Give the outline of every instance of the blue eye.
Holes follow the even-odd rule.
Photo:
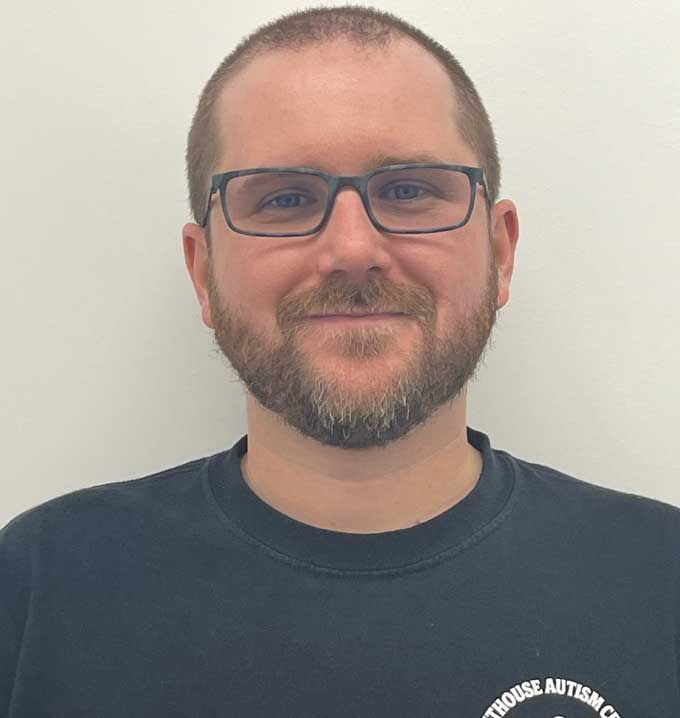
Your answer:
[[[283,210],[299,210],[306,209],[318,202],[317,198],[298,192],[288,192],[277,195],[266,201],[260,202],[258,206],[258,211],[268,210],[272,211]]]
[[[299,198],[304,196],[298,193],[289,193],[287,194],[279,195],[268,202],[265,206],[271,205],[276,208],[300,207],[299,202],[291,202],[289,198]],[[281,200],[285,200],[280,204],[275,204]]]
[[[394,199],[408,200],[415,199],[423,195],[417,194],[418,192],[427,193],[427,190],[417,185],[401,183],[388,188],[381,193],[381,199],[386,198],[386,194],[394,190],[395,193]],[[406,188],[406,192],[403,192],[404,188]]]

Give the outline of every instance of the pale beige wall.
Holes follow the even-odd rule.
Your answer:
[[[213,347],[211,333],[203,324],[183,259],[180,228],[189,218],[184,172],[185,138],[201,87],[222,57],[255,26],[299,6],[284,1],[175,3],[165,0],[50,3],[13,3],[3,13],[1,52],[3,164],[0,174],[2,243],[1,290],[2,361],[0,525],[28,507],[81,487],[134,478],[229,447],[245,430],[244,392]],[[606,0],[421,3],[391,0],[379,4],[430,32],[458,56],[475,81],[494,120],[504,166],[503,195],[517,202],[522,229],[510,303],[501,313],[493,347],[470,393],[469,424],[489,434],[494,446],[600,484],[680,504],[680,461],[678,457],[680,320],[678,307],[680,174],[680,4],[666,0],[636,3]]]

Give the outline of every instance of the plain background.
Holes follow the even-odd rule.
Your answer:
[[[255,27],[301,6],[279,0],[254,3],[146,1],[40,2],[11,4],[5,9],[1,41],[3,167],[0,175],[2,236],[2,361],[0,525],[39,502],[85,487],[136,478],[228,448],[247,431],[244,391],[203,323],[182,253],[181,226],[190,219],[184,164],[186,136],[202,87],[224,56]],[[398,14],[450,48],[472,77],[494,122],[503,168],[502,194],[518,205],[521,231],[509,304],[499,313],[492,346],[469,393],[468,425],[490,434],[492,446],[598,484],[680,505],[679,407],[680,144],[680,2],[602,0],[421,3],[387,0],[375,6]]]

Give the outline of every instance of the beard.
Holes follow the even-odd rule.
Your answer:
[[[467,309],[462,320],[448,327],[443,339],[436,335],[436,310],[433,296],[424,289],[397,285],[378,277],[359,285],[345,281],[330,283],[305,295],[284,300],[277,311],[277,326],[281,328],[280,340],[272,341],[234,308],[222,305],[210,261],[208,287],[215,342],[246,389],[262,406],[277,415],[288,426],[324,445],[353,449],[381,447],[406,435],[412,429],[426,422],[441,406],[456,399],[469,381],[474,378],[489,342],[497,311],[498,277],[494,254],[491,250],[482,295]],[[347,312],[351,310],[402,312],[410,316],[351,327],[336,327],[328,321],[322,326],[303,318],[311,314]],[[402,342],[399,334],[416,330],[418,339]],[[409,346],[410,353],[404,357],[404,347]],[[417,321],[420,330],[410,325]]]

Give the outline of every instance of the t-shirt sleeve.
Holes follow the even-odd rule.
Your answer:
[[[674,610],[674,635],[676,675],[677,680],[676,684],[678,692],[680,693],[680,511],[675,507],[671,513],[667,535],[667,541],[669,561],[668,560],[669,572],[672,576],[672,589],[673,593],[672,598]]]
[[[9,708],[16,677],[17,668],[28,610],[30,589],[29,583],[30,571],[29,531],[27,529],[26,512],[15,518],[0,530],[0,718],[5,718],[9,713]]]

